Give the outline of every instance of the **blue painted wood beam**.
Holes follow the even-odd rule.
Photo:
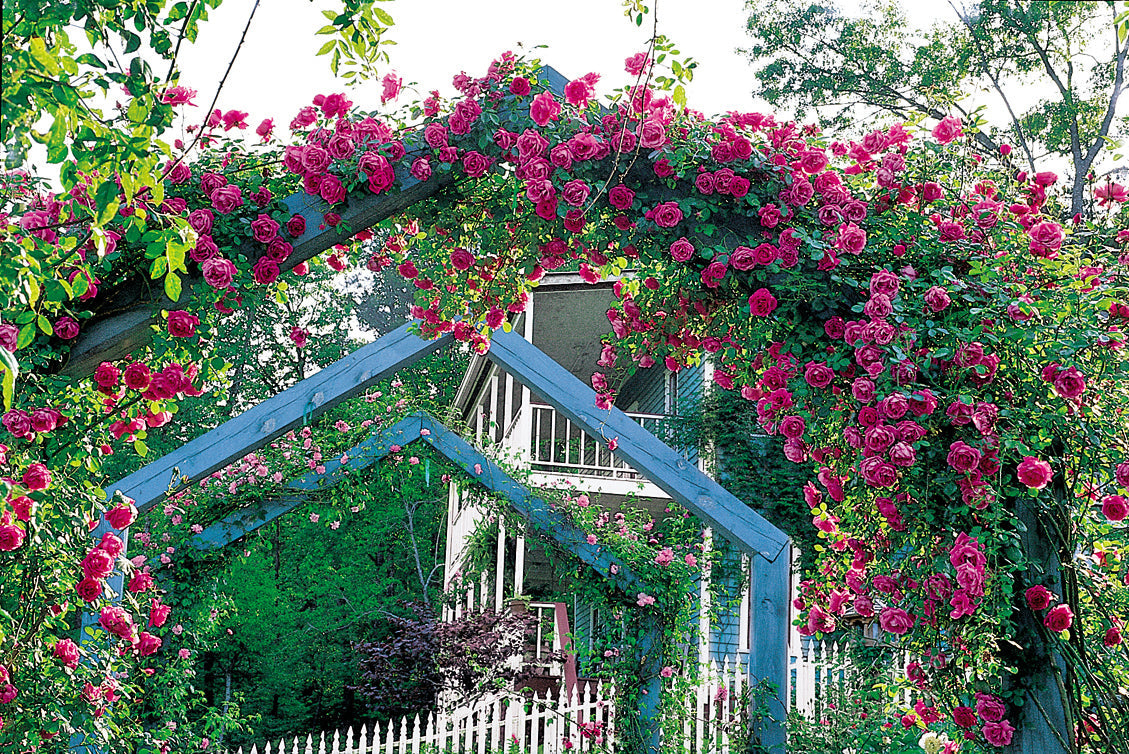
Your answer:
[[[749,674],[751,683],[765,682],[771,685],[771,690],[764,699],[765,716],[756,721],[752,731],[753,743],[759,744],[765,752],[786,752],[786,695],[789,691],[787,650],[789,629],[791,546],[789,545],[773,562],[757,557],[750,558],[753,595],[750,607],[752,619],[750,638]]]
[[[117,490],[134,500],[139,511],[144,512],[173,492],[204,477],[255,450],[409,365],[452,342],[450,334],[428,342],[414,334],[409,323],[348,355],[339,361],[241,414],[122,479],[106,490],[111,497]]]
[[[594,437],[617,441],[616,453],[646,478],[741,549],[775,562],[786,550],[789,541],[786,535],[617,408],[605,410],[596,408],[594,391],[516,332],[494,332],[488,357],[516,379]]]

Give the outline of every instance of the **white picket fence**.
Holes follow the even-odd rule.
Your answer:
[[[316,739],[313,735],[252,746],[247,754],[431,754],[438,752],[473,754],[507,751],[515,743],[519,751],[552,754],[591,752],[614,738],[614,696],[614,685],[608,685],[606,699],[597,683],[584,683],[570,696],[562,689],[558,695],[546,694],[528,699],[516,694],[496,696],[450,713],[408,717],[375,725],[371,731],[363,725],[355,735],[352,726],[344,731],[322,732]],[[246,754],[242,746],[236,754]]]
[[[515,694],[493,697],[443,715],[405,717],[354,732],[352,728],[252,746],[248,752],[241,747],[236,754],[481,754],[509,751],[511,744],[517,744],[518,751],[551,754],[611,751],[614,740],[614,684],[583,684],[571,698],[562,690],[558,695],[527,698]],[[688,701],[680,741],[664,741],[664,751],[692,754],[739,754],[745,750],[748,728],[747,690],[750,684],[746,659],[726,658],[720,665],[714,661],[701,671],[694,694]],[[827,704],[839,701],[850,687],[852,671],[846,648],[837,644],[804,640],[789,657],[787,709],[814,719],[821,715]],[[889,672],[891,679],[904,673],[906,657]],[[913,703],[908,693],[899,700],[907,705]]]
[[[812,719],[819,717],[827,704],[841,697],[852,685],[852,677],[859,670],[851,665],[846,646],[835,643],[819,642],[806,639],[801,641],[798,651],[789,652],[789,677],[790,687],[787,696],[788,709],[796,711]],[[903,654],[897,663],[887,670],[891,682],[903,675],[910,656]],[[912,695],[904,691],[898,701],[908,706],[913,703]]]

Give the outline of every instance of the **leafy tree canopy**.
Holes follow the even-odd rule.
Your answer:
[[[953,19],[923,32],[912,27],[900,2],[868,2],[866,15],[851,17],[831,2],[795,3],[784,0],[750,0],[748,27],[752,42],[749,48],[761,94],[775,107],[793,107],[801,118],[815,114],[825,126],[843,130],[855,124],[862,111],[884,111],[905,120],[923,115],[940,119],[953,112],[980,129],[973,137],[981,150],[995,154],[1005,142],[1018,147],[1023,165],[1032,172],[1067,162],[1072,172],[1071,212],[1083,211],[1083,188],[1104,147],[1116,144],[1124,121],[1116,116],[1125,81],[1127,15],[1112,2],[1068,3],[991,0],[949,2]],[[1035,91],[1042,93],[1035,102],[1028,101]]]

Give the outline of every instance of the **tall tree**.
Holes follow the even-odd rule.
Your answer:
[[[939,119],[952,113],[981,128],[971,136],[980,150],[996,154],[1003,143],[1015,144],[1024,167],[1033,172],[1068,164],[1071,212],[1085,212],[1086,185],[1106,146],[1115,145],[1124,121],[1117,114],[1125,79],[1128,11],[1118,12],[1114,2],[1063,3],[1016,0],[947,1],[952,17],[923,33],[912,29],[902,6],[894,0],[870,3],[864,16],[851,17],[830,2],[799,4],[785,0],[749,0],[749,33],[753,41],[747,51],[753,60],[761,94],[774,106],[794,107],[799,117],[815,113],[825,126],[842,129],[874,110],[910,119],[920,114]],[[1034,92],[1041,94],[1033,104],[1029,99]]]

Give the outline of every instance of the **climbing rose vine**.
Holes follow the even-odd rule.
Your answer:
[[[25,376],[4,425],[12,439],[1,458],[9,481],[0,539],[7,574],[22,572],[45,533],[96,514],[97,454],[52,456],[54,438],[80,439],[103,454],[168,422],[169,407],[200,394],[217,365],[208,361],[207,335],[258,286],[284,293],[287,275],[304,274],[309,262],[293,258],[295,243],[331,228],[360,242],[335,247],[323,261],[334,269],[393,267],[418,290],[413,312],[425,337],[448,332],[485,352],[491,333],[524,309],[546,270],[572,269],[587,283],[613,279],[615,299],[601,363],[608,369],[682,368],[709,359],[715,384],[753,402],[763,432],[783,435],[785,456],[812,473],[803,499],[824,542],[798,600],[805,634],[832,633],[847,619],[875,620],[887,639],[914,655],[903,682],[925,701],[900,713],[908,727],[952,722],[989,747],[1007,745],[1019,724],[1026,683],[1059,661],[1072,669],[1066,702],[1072,731],[1101,750],[1123,733],[1110,723],[1122,703],[1091,690],[1120,684],[1127,665],[1121,637],[1129,599],[1124,551],[1129,477],[1123,417],[1126,231],[1120,231],[1125,189],[1101,185],[1089,217],[1063,218],[1053,173],[1023,174],[1002,155],[975,155],[960,120],[946,117],[931,132],[898,123],[850,142],[830,141],[815,129],[748,112],[708,119],[644,85],[651,62],[636,55],[625,63],[631,82],[603,104],[593,97],[594,73],[553,93],[533,65],[506,54],[482,78],[456,77],[457,101],[426,100],[393,118],[359,111],[344,94],[321,95],[291,121],[291,143],[254,153],[221,138],[220,128],[239,128],[245,114],[212,119],[210,152],[169,163],[164,197],[26,196],[25,210],[9,222],[6,242],[56,250],[41,279],[67,293],[46,311],[27,296],[8,299],[0,346],[40,372],[81,333],[104,280],[127,284],[133,271],[200,281],[165,315],[153,349],[77,382]],[[100,609],[107,596],[96,592],[106,560],[72,531],[52,590],[32,589],[20,599],[74,615],[76,597]],[[12,702],[67,623],[44,620],[3,653]],[[430,184],[444,188],[382,224],[380,240],[343,220],[361,202]],[[160,646],[132,631],[141,606],[103,614],[102,627],[138,656]],[[114,200],[121,222],[93,239],[67,224],[77,206],[104,206]],[[161,249],[146,248],[149,229],[172,227],[182,239]],[[295,213],[278,199],[294,190],[316,209]],[[45,511],[66,490],[83,503]],[[598,406],[615,398],[600,375]],[[77,458],[88,476],[77,475],[62,460]],[[111,422],[75,422],[103,410]],[[69,666],[72,650],[64,644],[56,660]]]

